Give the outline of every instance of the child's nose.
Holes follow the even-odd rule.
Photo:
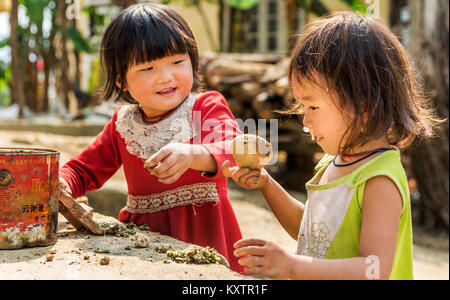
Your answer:
[[[158,83],[164,83],[172,81],[174,77],[173,76],[172,72],[168,71],[161,71],[158,78]]]
[[[312,122],[309,117],[308,114],[305,113],[303,117],[303,122],[302,122],[304,126],[308,128],[312,128]]]

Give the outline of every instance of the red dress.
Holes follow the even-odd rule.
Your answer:
[[[144,123],[137,105],[127,105],[119,107],[98,137],[81,153],[73,158],[60,169],[60,177],[69,184],[74,198],[84,195],[86,192],[98,189],[123,165],[128,188],[127,206],[120,211],[118,219],[122,222],[131,222],[138,225],[147,224],[153,231],[170,236],[185,242],[214,248],[228,260],[232,269],[243,274],[243,270],[233,253],[233,244],[242,237],[227,191],[227,179],[220,173],[220,168],[226,159],[235,164],[230,149],[231,141],[238,135],[242,134],[223,96],[217,92],[208,92],[200,95],[191,95],[171,114],[164,119],[154,124]],[[217,174],[206,174],[190,169],[175,183],[168,185],[161,183],[144,168],[144,161],[163,146],[174,142],[181,142],[193,144],[201,144],[207,148],[217,162],[218,170]]]

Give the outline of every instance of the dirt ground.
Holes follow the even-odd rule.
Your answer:
[[[186,265],[173,263],[167,264],[163,263],[163,256],[153,253],[152,248],[124,250],[130,243],[130,239],[110,237],[93,237],[87,238],[85,234],[70,231],[68,236],[59,238],[57,244],[52,246],[14,250],[0,250],[0,279],[149,279],[248,279],[240,275],[230,271],[223,265]],[[230,183],[230,198],[244,237],[258,237],[277,242],[290,253],[295,253],[296,243],[282,228],[257,191],[244,191]],[[418,227],[414,232],[414,269],[415,279],[427,280],[432,279],[449,280],[449,263],[448,234],[442,233],[432,234]],[[23,131],[0,131],[1,142],[0,147],[42,147],[61,151],[61,165],[79,152],[94,138],[90,137],[75,137]],[[167,237],[152,233],[149,237],[154,243],[171,243],[180,249],[188,245]],[[123,186],[123,174],[119,171],[105,186]],[[98,265],[103,256],[111,257],[108,265]],[[95,253],[96,249],[108,246],[110,253]],[[59,230],[66,231],[65,223],[61,223]],[[48,260],[47,255],[54,255],[52,262]],[[302,194],[294,194],[295,197],[302,198]],[[48,254],[50,250],[54,250],[56,254]],[[104,217],[96,215],[99,219]]]

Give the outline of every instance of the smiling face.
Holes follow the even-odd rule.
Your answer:
[[[334,155],[338,155],[340,142],[342,148],[345,144],[345,140],[341,140],[350,125],[350,121],[342,109],[337,106],[330,92],[325,88],[321,87],[321,83],[317,84],[307,80],[298,81],[293,79],[292,84],[297,98],[304,112],[303,125],[309,129],[319,145],[327,154]]]
[[[131,95],[140,105],[146,116],[150,118],[160,116],[178,107],[189,95],[193,86],[193,70],[190,56],[187,54],[175,54],[151,61],[131,66],[127,72],[126,77],[126,85],[123,91],[128,91]],[[120,87],[119,79],[116,84]]]

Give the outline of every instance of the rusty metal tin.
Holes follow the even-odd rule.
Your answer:
[[[0,148],[0,249],[13,249],[36,246],[46,246],[56,243],[58,217],[59,173],[59,152],[46,149],[22,148]]]

